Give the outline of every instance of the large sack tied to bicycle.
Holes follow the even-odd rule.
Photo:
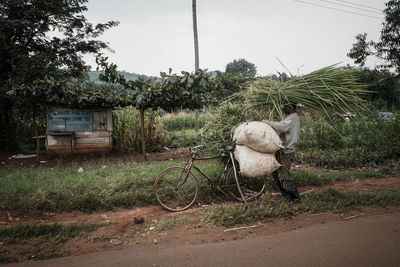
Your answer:
[[[235,129],[233,136],[233,140],[236,144],[241,145],[245,145],[251,148],[256,151],[266,153],[274,153],[283,147],[281,139],[279,137],[272,127],[265,123],[257,121],[247,122],[240,125]]]
[[[270,174],[279,168],[280,166],[279,162],[275,158],[274,154],[268,153],[263,153],[256,151],[245,145],[236,145],[234,153],[236,159],[239,163],[240,169],[240,173],[247,177],[252,177],[265,176]]]

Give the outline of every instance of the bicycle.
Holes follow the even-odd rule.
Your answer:
[[[206,147],[204,145],[201,145],[190,148],[191,155],[186,162],[185,167],[177,166],[172,166],[167,168],[160,172],[154,183],[153,187],[154,193],[159,204],[164,208],[170,211],[182,211],[192,207],[195,203],[199,195],[199,184],[197,178],[192,171],[194,169],[203,176],[203,178],[215,188],[221,192],[226,196],[246,203],[254,200],[261,196],[266,187],[264,179],[250,178],[241,175],[233,156],[234,146],[230,145],[219,146],[222,155],[210,157],[199,157],[200,152]],[[202,160],[213,160],[211,159],[224,158],[226,161],[223,172],[216,183],[211,179],[194,164],[195,161]]]

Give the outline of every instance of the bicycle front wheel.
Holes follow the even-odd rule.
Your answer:
[[[175,167],[170,167],[162,171],[158,176],[154,183],[153,187],[155,196],[160,205],[164,208],[170,211],[180,211],[185,210],[189,208],[194,204],[197,199],[199,192],[199,187],[198,182],[196,178],[191,172],[187,172],[184,167],[174,166]]]
[[[250,202],[255,200],[262,195],[266,187],[265,182],[265,177],[255,177],[250,178],[246,177],[239,173],[238,167],[236,168],[239,185],[243,195],[247,202]],[[231,167],[226,177],[226,184],[228,191],[229,195],[234,199],[240,201],[244,201],[238,189],[235,177],[234,167]]]

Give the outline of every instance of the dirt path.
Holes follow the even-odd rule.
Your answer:
[[[158,244],[135,246],[119,250],[114,250],[44,261],[14,264],[8,266],[88,266],[223,266],[397,266],[400,259],[400,255],[398,246],[400,238],[400,211],[392,213],[368,216],[361,216],[353,219],[342,221],[332,221],[328,223],[303,227],[283,232],[231,241],[205,244],[192,244],[185,242],[178,244]]]

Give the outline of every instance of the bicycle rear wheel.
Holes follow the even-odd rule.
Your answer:
[[[170,167],[162,171],[158,176],[154,183],[153,187],[156,198],[160,205],[164,208],[170,211],[180,211],[185,210],[189,208],[194,204],[197,199],[199,192],[199,187],[198,182],[195,176],[190,172],[185,171],[184,167],[174,166],[175,167]]]
[[[244,176],[240,173],[238,168],[236,168],[239,184],[244,197],[248,203],[249,202],[254,201],[262,195],[266,187],[265,182],[265,177],[255,177],[249,178]],[[242,202],[244,201],[239,191],[236,183],[234,169],[231,167],[226,177],[226,182],[227,190],[229,194],[232,198]]]

